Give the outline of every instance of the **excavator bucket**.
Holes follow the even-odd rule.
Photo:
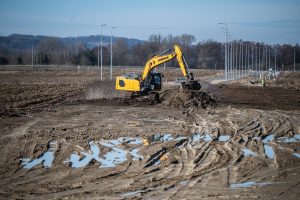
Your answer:
[[[199,90],[201,89],[201,85],[198,81],[194,80],[192,80],[188,82],[183,82],[182,84],[182,88],[188,90]]]

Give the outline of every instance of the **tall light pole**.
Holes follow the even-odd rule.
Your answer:
[[[105,25],[106,27],[106,24],[101,24],[100,27],[101,25],[101,29],[100,42],[101,54],[100,52],[101,56],[101,63],[100,76],[102,82],[103,79],[103,64],[102,60],[103,62],[102,55],[102,29]],[[99,66],[99,55],[98,57],[98,68]]]
[[[268,56],[267,58],[268,54],[268,50],[266,45],[266,58],[265,56],[266,62],[266,70],[268,70]]]
[[[231,73],[230,71],[232,81],[234,78],[234,72],[233,74],[234,70],[234,66],[233,68],[234,64],[233,66],[234,59],[233,54],[233,46],[234,48],[233,43],[231,40],[230,47],[231,47],[230,50],[230,69]]]
[[[274,60],[275,58],[275,65],[274,63],[275,67],[274,65],[275,69],[275,74],[276,72],[277,68],[276,64],[277,66],[276,59],[276,52],[277,54],[276,49],[276,45],[274,48],[275,53],[274,51],[275,56]]]
[[[296,71],[295,68],[295,59],[296,55],[295,50],[295,45],[294,47],[294,71]]]
[[[252,43],[251,48],[252,48],[251,51],[252,49],[251,58],[251,69],[253,75],[254,66],[253,68],[254,64],[254,46]]]
[[[269,55],[269,71],[271,68],[271,48],[270,46]]]
[[[228,80],[228,46],[227,48],[228,44],[227,45],[228,41],[228,24],[226,23],[218,23],[224,25],[225,25],[225,68],[224,72],[226,83]]]
[[[112,26],[114,27],[111,27],[111,39],[110,52],[111,50],[110,59],[110,80],[112,80],[112,57],[113,59],[112,55],[113,57],[112,50],[112,30],[116,27]]]
[[[164,52],[165,50],[166,47],[165,46],[165,41],[164,39],[163,50]],[[166,70],[166,62],[164,62],[164,70]]]
[[[33,57],[34,54],[34,49],[32,44],[32,68],[34,65],[34,58],[33,60],[34,56]]]
[[[239,58],[239,78],[241,78],[242,64],[242,42],[240,42]]]
[[[259,58],[258,65],[258,69],[260,77],[261,78],[262,78],[261,75],[261,53],[260,55],[261,51],[260,53],[261,48],[259,45],[258,50],[258,60]]]
[[[243,78],[244,66],[244,45],[242,41],[242,59],[241,64],[242,62],[241,69],[241,74]]]

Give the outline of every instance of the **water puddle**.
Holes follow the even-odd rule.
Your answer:
[[[296,134],[298,135],[293,135],[295,136],[290,138],[286,137],[277,138],[277,141],[280,142],[289,143],[300,142],[300,134]]]
[[[173,134],[164,134],[156,133],[158,134],[151,135],[150,138],[151,143],[158,142],[163,142],[170,141],[174,139],[172,135]]]
[[[231,137],[228,135],[222,135],[220,136],[219,136],[218,140],[224,142],[228,141]]]
[[[249,149],[245,148],[242,149],[242,150],[245,156],[257,156],[257,154]]]
[[[239,188],[245,188],[255,186],[263,186],[272,184],[271,182],[267,182],[257,183],[253,181],[250,181],[241,183],[230,184],[230,188],[234,188],[232,189]]]
[[[262,140],[263,143],[268,143],[274,140],[274,135],[272,134],[273,135],[269,135]]]
[[[130,154],[133,158],[135,160],[139,159],[143,159],[143,156],[139,155],[138,153],[139,149],[125,150],[117,146],[118,145],[122,144],[122,142],[129,142],[129,145],[132,141],[134,142],[130,144],[139,144],[143,141],[139,140],[123,139],[125,138],[121,139],[115,140],[102,140],[96,143],[93,141],[89,142],[91,153],[90,152],[82,151],[80,152],[81,156],[80,156],[76,153],[71,154],[70,159],[65,161],[67,163],[71,163],[71,167],[76,168],[84,167],[88,165],[93,159],[101,163],[100,168],[115,167],[115,166],[124,162],[127,160],[127,154]],[[105,154],[101,156],[100,157],[100,152],[99,145],[110,148],[112,150]],[[82,155],[83,156],[85,157],[81,159]]]
[[[187,180],[179,182],[180,185],[185,186],[187,185],[188,181],[189,180]]]
[[[213,140],[213,139],[210,134],[206,133],[208,134],[201,135],[198,133],[193,133],[195,134],[191,134],[189,138],[189,143],[197,142],[199,141],[203,141],[208,142]]]
[[[264,146],[264,150],[265,154],[269,159],[273,159],[274,158],[274,154],[275,154],[273,149],[274,148],[269,145],[265,144]]]
[[[202,141],[209,142],[213,140],[213,138],[209,133],[205,134],[194,133],[189,136],[178,136],[174,138],[172,134],[164,134],[156,133],[145,139],[138,137],[122,137],[112,140],[107,140],[93,141],[89,142],[89,150],[85,151],[75,152],[70,155],[69,159],[64,161],[65,163],[69,163],[72,168],[79,168],[87,166],[93,161],[99,162],[101,168],[114,167],[126,161],[130,155],[133,160],[140,160],[144,157],[138,153],[142,145],[147,145],[154,144],[157,142],[177,141],[186,140],[192,145],[196,142]],[[55,158],[55,153],[57,150],[58,145],[57,141],[51,141],[48,145],[48,150],[36,158],[37,159],[25,158],[21,159],[21,166],[26,169],[31,169],[36,166],[41,165],[46,168],[51,168]],[[270,159],[274,159],[275,153],[273,148],[270,144],[273,140],[287,143],[300,141],[300,135],[298,134],[291,138],[285,137],[277,138],[275,139],[273,134],[270,134],[263,139],[260,137],[254,137],[251,139],[262,141],[266,157]],[[247,148],[242,148],[243,154],[246,156],[258,156],[258,154]],[[220,135],[216,141],[222,142],[226,142],[231,139],[231,135]],[[107,152],[101,154],[101,148],[108,148]],[[292,153],[295,157],[300,158],[300,153]],[[124,149],[127,146],[132,144],[132,148]],[[159,159],[156,164],[156,165],[160,164]]]
[[[21,165],[26,169],[31,169],[36,166],[42,164],[45,168],[49,168],[52,166],[54,159],[54,155],[57,148],[57,142],[55,141],[50,141],[49,143],[49,147],[48,151],[44,153],[40,156],[38,158],[31,160],[33,159],[25,158],[21,159]]]
[[[130,196],[137,195],[137,194],[146,192],[146,190],[135,190],[137,191],[129,192],[119,195],[125,197]]]
[[[274,139],[274,135],[272,134],[268,136],[263,139],[262,141],[264,144],[264,150],[265,154],[269,159],[273,159],[274,158],[274,154],[275,154],[273,149],[274,148],[267,144],[273,141]]]
[[[188,138],[184,136],[180,136],[175,139],[177,141],[183,140]]]
[[[152,165],[159,165],[161,163],[159,159]]]
[[[107,143],[110,143],[106,145],[114,146],[119,145],[123,143],[134,144],[140,144],[142,143],[142,139],[140,138],[124,137],[120,137],[120,138],[113,140],[107,140]]]
[[[298,158],[300,158],[300,153],[294,153],[292,154]]]

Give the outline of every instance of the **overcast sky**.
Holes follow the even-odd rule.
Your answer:
[[[83,36],[100,34],[100,24],[108,24],[103,30],[103,35],[110,35],[112,25],[117,27],[112,31],[115,36],[121,36],[140,39],[148,39],[149,35],[154,34],[168,35],[167,34],[177,35],[185,33],[194,35],[198,41],[212,39],[220,41],[224,41],[224,34],[218,22],[227,22],[228,24],[230,33],[234,39],[239,39],[271,43],[300,43],[300,0],[47,0],[0,0],[0,35],[7,35],[15,33],[25,34],[59,36]]]

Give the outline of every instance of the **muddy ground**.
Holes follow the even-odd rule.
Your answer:
[[[32,69],[28,68],[1,68],[0,73],[1,90],[0,95],[1,108],[0,135],[0,199],[175,199],[298,199],[300,194],[300,94],[298,82],[298,74],[283,74],[278,81],[268,81],[267,88],[262,88],[259,84],[249,85],[242,81],[216,85],[209,85],[209,80],[221,74],[217,71],[196,71],[198,77],[203,79],[203,90],[212,95],[216,101],[215,105],[211,104],[204,109],[200,106],[183,106],[179,103],[175,104],[173,99],[167,98],[157,105],[144,100],[128,100],[113,91],[113,84],[108,81],[97,89],[99,71],[67,68]],[[165,75],[173,78],[177,77],[178,69],[168,70]],[[176,87],[168,93],[173,98],[180,96],[180,92]],[[112,97],[107,100],[102,97]]]

